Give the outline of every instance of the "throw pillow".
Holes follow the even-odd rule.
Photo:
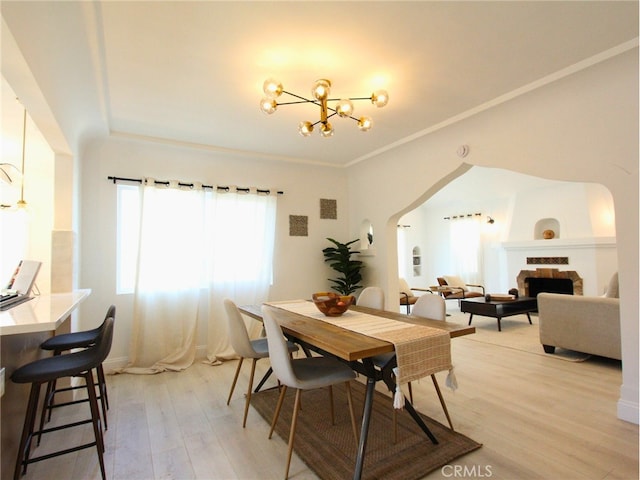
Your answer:
[[[450,275],[452,276],[444,276],[445,279],[448,285],[448,286],[457,287],[462,288],[465,292],[469,290],[468,289],[465,282],[458,276]]]
[[[413,296],[412,290],[404,278],[400,278],[399,281],[400,293],[408,295],[409,297]]]

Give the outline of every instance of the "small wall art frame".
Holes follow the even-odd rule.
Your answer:
[[[289,215],[289,236],[308,236],[308,216],[294,215]]]

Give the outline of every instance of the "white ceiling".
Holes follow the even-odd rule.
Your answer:
[[[487,103],[583,62],[592,63],[596,55],[638,45],[638,2],[548,1],[483,2],[418,1],[364,2],[184,2],[15,2],[2,0],[2,15],[65,136],[80,139],[106,133],[128,136],[142,136],[256,157],[339,165],[349,165],[433,129]],[[269,76],[279,77],[286,89],[307,97],[313,80],[329,77],[333,84],[333,96],[369,96],[374,89],[386,88],[391,98],[387,107],[378,110],[366,102],[356,102],[356,115],[371,114],[375,127],[367,133],[360,133],[352,120],[335,119],[333,138],[301,137],[296,132],[300,120],[318,120],[317,107],[306,105],[284,106],[269,117],[259,110],[262,82]]]

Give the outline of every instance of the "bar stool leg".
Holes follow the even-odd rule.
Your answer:
[[[93,375],[91,369],[84,374],[87,388],[91,410],[93,428],[96,440],[96,445],[102,478],[104,480],[106,479],[106,473],[104,463],[103,454],[105,450],[101,427],[100,424],[100,417],[94,383]]]
[[[47,422],[51,420],[51,416],[52,408],[47,408],[52,404],[55,393],[56,381],[47,382],[47,386],[43,402],[43,405],[40,418],[39,432],[38,435],[37,444],[39,447],[41,440],[41,433],[44,428],[45,417]],[[48,409],[48,415],[46,414]]]
[[[14,480],[18,480],[21,474],[20,470],[24,463],[24,468],[22,474],[26,473],[27,467],[27,462],[30,452],[32,436],[34,428],[41,383],[32,383],[26,411],[24,424],[19,447],[18,450],[16,463],[14,473]]]
[[[55,407],[54,399],[56,394],[60,392],[56,391],[57,380],[53,380],[47,383],[47,389],[43,403],[38,436],[37,445],[40,445],[41,437],[45,422],[49,422],[51,419],[52,412]],[[104,429],[108,430],[107,411],[109,407],[106,389],[106,380],[101,363],[96,369],[98,382],[93,385],[98,387],[100,394],[99,398],[101,402],[102,412],[102,420],[104,425]],[[61,391],[72,391],[82,386],[61,389]],[[87,401],[85,400],[76,400],[75,402]],[[59,355],[58,352],[53,355]]]
[[[100,386],[101,397],[103,397],[103,412],[105,405],[107,410],[109,409],[109,404],[107,391],[106,384],[106,379],[103,367],[100,363],[97,370],[98,375],[98,379]],[[106,428],[106,411],[105,413],[105,430]]]

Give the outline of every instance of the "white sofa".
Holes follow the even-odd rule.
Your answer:
[[[562,348],[620,360],[621,356],[620,323],[619,302],[616,274],[611,280],[606,295],[599,297],[591,297],[546,293],[540,293],[537,297],[539,317],[539,331],[540,341],[546,353],[554,353],[556,347]]]

